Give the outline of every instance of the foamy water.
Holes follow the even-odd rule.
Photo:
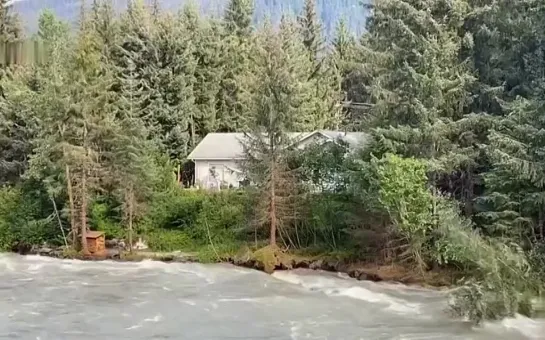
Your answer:
[[[277,272],[271,276],[255,271],[223,265],[175,264],[146,261],[139,263],[87,262],[0,254],[0,339],[60,340],[65,339],[189,339],[194,340],[245,339],[329,339],[333,340],[388,339],[438,339],[545,339],[545,323],[540,320],[531,320],[520,316],[475,328],[465,322],[454,320],[447,314],[445,293],[393,284],[382,284],[356,281],[340,275],[307,271]]]

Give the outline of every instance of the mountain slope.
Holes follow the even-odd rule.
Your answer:
[[[345,17],[353,33],[361,33],[364,28],[366,14],[358,0],[317,0],[318,8],[324,25],[324,29],[327,35],[331,36],[339,19]],[[15,11],[19,13],[28,31],[35,31],[39,13],[45,9],[52,9],[60,18],[73,23],[78,17],[81,0],[17,0],[13,2]],[[304,0],[256,0],[255,17],[256,23],[268,15],[276,23],[284,13],[296,14],[300,12],[303,5]],[[218,16],[222,15],[224,7],[228,0],[192,0],[200,6],[202,12],[208,15]],[[163,9],[171,11],[177,10],[190,0],[162,0],[161,5]],[[113,0],[117,11],[122,11],[126,6],[127,0]]]

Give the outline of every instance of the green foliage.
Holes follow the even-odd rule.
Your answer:
[[[62,240],[60,236],[60,230],[55,218],[53,215],[44,215],[44,207],[40,197],[35,195],[26,188],[19,187],[15,188],[4,187],[0,189],[0,250],[7,251],[11,250],[20,246],[25,246],[40,245],[44,242],[60,244]]]
[[[500,319],[506,317],[512,317],[517,313],[528,316],[532,316],[535,309],[533,300],[542,293],[542,282],[523,250],[515,243],[506,244],[498,240],[484,237],[472,230],[471,222],[460,216],[459,212],[452,203],[441,199],[439,202],[440,208],[438,215],[438,232],[440,236],[437,253],[441,261],[457,265],[463,268],[468,277],[461,282],[461,287],[453,292],[452,308],[457,315],[465,317],[477,323],[487,319]]]
[[[146,233],[145,239],[150,249],[157,251],[162,251],[167,252],[174,251],[187,250],[191,250],[194,246],[193,242],[186,232],[177,230],[159,230],[157,231],[153,231]]]
[[[426,165],[422,161],[415,159],[404,159],[391,154],[385,156],[382,160],[375,159],[370,163],[376,168],[378,179],[378,189],[379,201],[388,212],[392,218],[394,223],[400,232],[412,237],[419,236],[426,237],[429,233],[431,226],[432,213],[431,209],[433,200],[427,187]]]
[[[212,244],[201,246],[198,248],[197,255],[199,262],[204,263],[215,263],[219,261],[228,261],[234,258],[237,253],[240,249],[242,245],[240,241],[235,242],[227,240],[220,243],[219,242]]]
[[[249,198],[245,192],[227,190],[216,193],[178,188],[172,188],[166,192],[156,193],[150,204],[149,212],[138,225],[141,232],[147,233],[163,229],[175,231],[182,231],[197,244],[205,245],[211,242],[226,243],[235,239],[244,229],[248,214]]]
[[[94,200],[90,207],[90,223],[93,230],[103,231],[107,239],[121,239],[125,236],[125,232],[120,224],[118,219],[116,220],[118,214],[112,211],[113,202],[101,202],[98,200]]]
[[[401,237],[400,247],[407,249],[400,255],[416,263],[420,268],[424,268],[429,257],[427,247],[434,227],[433,210],[433,197],[428,187],[427,168],[423,161],[412,158],[403,158],[388,153],[381,159],[374,158],[368,163],[362,163],[363,167],[359,176],[363,176],[358,187],[354,188],[362,197],[363,201],[370,200],[374,202],[370,208],[378,212],[385,212],[389,217],[394,229],[389,232]]]

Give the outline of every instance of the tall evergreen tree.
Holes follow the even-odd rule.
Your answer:
[[[235,35],[242,38],[243,37],[247,38],[250,34],[252,30],[252,21],[254,10],[254,1],[250,0],[230,0],[225,11],[224,19],[225,31],[230,35]]]
[[[328,56],[330,65],[333,69],[336,80],[340,89],[339,99],[343,101],[343,108],[339,110],[341,116],[338,123],[342,125],[344,129],[359,129],[356,122],[361,120],[362,109],[366,109],[357,105],[367,102],[365,85],[366,86],[368,82],[361,71],[358,61],[357,44],[355,36],[350,31],[344,18],[338,22],[333,40],[333,52]],[[355,102],[357,104],[351,105]]]
[[[489,136],[487,154],[491,162],[490,171],[485,174],[485,195],[479,199],[483,210],[479,216],[486,232],[491,235],[505,237],[527,245],[529,241],[542,243],[545,239],[545,221],[543,189],[543,162],[542,158],[543,140],[543,91],[545,87],[544,34],[545,5],[538,1],[524,1],[513,3],[505,1],[499,1],[492,4],[485,2],[471,23],[480,29],[474,33],[476,43],[481,43],[486,36],[495,44],[482,46],[475,44],[474,51],[475,68],[479,71],[479,80],[477,84],[478,101],[474,109],[483,111],[487,116],[497,118]],[[495,29],[487,29],[486,25]]]
[[[289,132],[305,130],[314,125],[311,107],[307,105],[311,89],[305,85],[304,79],[311,68],[306,55],[302,52],[304,46],[300,40],[294,38],[294,25],[284,20],[280,34],[275,33],[271,26],[266,26],[260,30],[255,60],[252,66],[253,76],[245,82],[248,86],[245,93],[245,99],[252,114],[248,116],[246,138],[244,142],[246,157],[244,168],[249,180],[257,184],[262,196],[259,211],[260,217],[259,222],[270,227],[270,244],[275,245],[278,230],[286,225],[287,221],[293,217],[294,178],[292,173],[288,168],[288,147],[293,139]]]
[[[332,60],[327,58],[322,23],[317,13],[316,4],[316,0],[305,0],[302,14],[298,18],[298,24],[301,38],[306,49],[306,54],[312,64],[312,69],[308,76],[309,80],[314,83],[314,111],[315,115],[321,117],[320,128],[338,128],[341,121],[341,108],[339,104],[342,97],[339,79],[339,75]]]
[[[374,131],[375,137],[382,146],[382,151],[395,152],[405,155],[428,159],[433,169],[431,183],[438,186],[441,178],[456,171],[473,172],[469,169],[474,163],[474,145],[467,146],[459,143],[465,132],[455,123],[463,119],[470,101],[469,89],[474,80],[466,61],[459,59],[464,42],[458,33],[468,8],[466,0],[453,1],[446,6],[443,1],[432,0],[424,1],[401,0],[375,3],[363,42],[363,56],[367,61],[366,69],[371,71],[369,91],[372,106],[368,123],[381,128]]]
[[[83,10],[76,44],[71,52],[64,55],[56,62],[49,65],[50,70],[55,72],[43,91],[44,108],[46,109],[42,117],[43,124],[36,142],[37,147],[33,159],[33,174],[49,174],[57,172],[62,169],[68,197],[73,240],[79,235],[82,252],[87,253],[86,234],[89,227],[87,215],[89,199],[98,187],[105,172],[104,164],[102,160],[103,152],[109,148],[106,142],[111,134],[114,121],[107,106],[110,101],[111,78],[102,62],[100,41],[90,19]]]
[[[299,16],[298,20],[304,44],[308,50],[311,58],[316,61],[320,58],[319,54],[323,52],[324,44],[323,31],[322,24],[318,16],[317,11],[316,0],[305,0],[302,14]]]
[[[104,157],[105,164],[112,186],[120,201],[123,215],[123,220],[127,230],[129,248],[131,252],[134,241],[134,224],[137,217],[142,215],[145,207],[143,202],[149,195],[153,179],[155,175],[152,157],[154,150],[153,144],[148,138],[148,131],[141,117],[142,104],[140,95],[141,81],[136,69],[129,62],[129,68],[119,81],[123,86],[123,91],[116,94],[114,110],[116,119],[112,127],[114,131],[110,136],[108,143],[111,147]]]
[[[194,89],[196,60],[194,55],[195,49],[190,37],[190,33],[186,31],[182,23],[169,16],[163,16],[157,28],[157,33],[155,45],[157,50],[157,66],[150,72],[154,72],[151,78],[157,82],[151,87],[150,107],[154,108],[152,112],[155,126],[153,130],[156,137],[160,142],[161,150],[165,153],[180,166],[191,148],[192,143],[191,138],[192,134],[191,130],[194,125],[194,119],[196,112]]]
[[[14,181],[25,171],[28,157],[27,155],[30,147],[30,117],[26,117],[17,103],[15,98],[10,98],[11,93],[7,93],[11,80],[9,64],[14,63],[13,59],[17,57],[12,53],[16,51],[14,44],[12,44],[20,39],[22,34],[21,28],[16,15],[12,11],[12,4],[6,0],[0,0],[0,104],[1,108],[0,115],[0,184]],[[17,85],[10,88],[16,91]]]
[[[481,200],[486,203],[488,209],[480,215],[484,220],[485,232],[489,235],[504,237],[525,244],[545,241],[545,164],[543,158],[543,150],[544,146],[543,133],[545,125],[544,104],[541,99],[534,101],[521,99],[511,105],[512,111],[490,135],[489,155],[492,162],[492,170],[485,175],[487,194]]]
[[[188,40],[193,42],[193,46],[194,50],[193,57],[196,62],[194,77],[195,82],[193,86],[196,110],[191,119],[191,146],[195,147],[201,138],[210,132],[217,130],[220,123],[218,120],[217,107],[218,92],[220,91],[220,83],[223,76],[222,67],[222,46],[223,28],[220,22],[214,19],[205,20],[200,16],[197,8],[190,4],[185,6],[181,13],[182,28],[187,34]]]
[[[251,44],[253,6],[253,2],[248,0],[232,0],[228,5],[223,20],[225,37],[223,38],[222,73],[218,95],[218,131],[240,131],[244,128],[243,124],[244,120],[243,118],[247,113],[239,98],[241,85],[238,81],[242,76],[247,71],[252,47]]]

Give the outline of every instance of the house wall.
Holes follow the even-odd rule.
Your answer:
[[[238,161],[234,160],[194,160],[195,166],[195,185],[202,188],[212,188],[221,185],[236,187],[240,186],[239,182],[243,180],[241,173],[234,172],[228,169],[239,169]],[[326,140],[323,135],[316,134],[300,142],[296,145],[297,148],[302,149],[314,143],[322,143]],[[216,170],[216,178],[212,176],[210,171],[213,166]]]
[[[221,184],[228,186],[239,187],[239,183],[242,179],[240,174],[229,169],[239,169],[239,166],[236,160],[195,160],[195,182],[198,187],[208,187],[214,184],[216,185]],[[211,176],[211,167],[215,167],[216,177]]]

